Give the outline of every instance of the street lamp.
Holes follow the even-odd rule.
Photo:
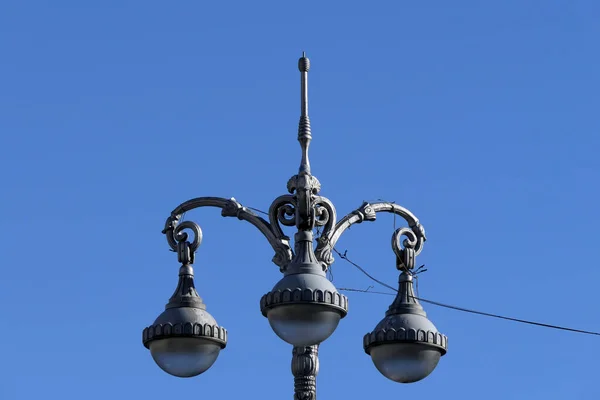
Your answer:
[[[311,61],[303,54],[298,63],[301,74],[301,113],[298,134],[302,155],[299,172],[287,182],[288,193],[275,199],[269,208],[268,221],[246,208],[233,198],[200,197],[184,202],[173,210],[167,220],[163,231],[172,250],[176,252],[181,265],[178,284],[163,313],[148,327],[143,330],[143,342],[160,368],[173,376],[188,377],[199,375],[210,368],[227,342],[227,333],[208,312],[194,285],[193,265],[196,251],[202,240],[202,231],[195,222],[180,220],[185,212],[201,207],[218,207],[223,217],[236,217],[251,223],[266,237],[275,252],[273,260],[284,276],[260,301],[260,308],[276,335],[293,346],[292,371],[295,378],[295,398],[314,399],[316,395],[315,379],[319,369],[318,346],[332,334],[348,310],[348,301],[326,277],[326,271],[334,260],[332,252],[341,234],[353,224],[376,220],[376,213],[387,212],[401,216],[409,225],[395,231],[392,240],[392,248],[396,255],[396,268],[401,271],[398,294],[386,313],[385,317],[363,340],[364,349],[380,372],[386,377],[396,382],[409,383],[423,379],[433,371],[447,348],[447,340],[427,318],[413,291],[412,269],[426,239],[423,227],[410,211],[398,205],[384,202],[365,203],[336,223],[336,211],[330,200],[319,195],[321,183],[311,174],[308,151],[312,137],[308,112],[308,96],[307,77]],[[289,238],[282,232],[282,226],[297,227],[292,251]],[[316,250],[313,245],[315,228],[322,228],[323,232],[318,236]]]

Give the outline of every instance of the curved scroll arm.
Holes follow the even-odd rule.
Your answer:
[[[332,202],[328,199],[324,197],[320,196],[315,196],[313,200],[313,206],[315,209],[316,218],[315,219],[315,226],[325,226],[324,232],[328,232],[332,230],[336,223],[337,219],[336,210]]]
[[[343,218],[332,228],[326,227],[324,231],[318,240],[318,244],[315,253],[317,258],[323,265],[325,269],[335,261],[331,253],[340,236],[352,225],[366,221],[375,221],[377,212],[386,212],[395,214],[401,216],[408,224],[408,228],[401,228],[396,231],[393,238],[393,248],[400,262],[405,259],[409,254],[413,258],[420,253],[426,240],[424,228],[414,214],[407,209],[396,204],[385,202],[370,203],[364,202],[359,208],[348,214]],[[399,247],[401,235],[407,237],[403,242],[404,248]],[[405,248],[410,250],[405,255]]]
[[[167,218],[163,232],[166,236],[169,245],[173,251],[178,251],[178,243],[187,239],[187,234],[181,229],[192,228],[184,222],[179,225],[180,220],[184,212],[201,207],[216,207],[222,209],[221,215],[225,217],[237,217],[238,219],[247,221],[259,229],[261,233],[265,236],[275,251],[275,256],[271,260],[283,270],[293,258],[293,253],[289,243],[289,239],[282,234],[280,230],[273,229],[273,226],[250,210],[242,206],[235,198],[228,199],[216,197],[199,197],[185,202],[181,204],[172,211],[170,216]],[[199,237],[194,230],[195,236],[195,241],[201,240],[201,233]]]
[[[282,195],[274,200],[269,209],[269,217],[271,229],[277,237],[285,239],[289,241],[289,238],[285,236],[279,224],[280,223],[285,226],[294,226],[296,223],[295,200],[293,195]]]

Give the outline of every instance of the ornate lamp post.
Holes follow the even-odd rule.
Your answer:
[[[288,193],[275,199],[269,209],[269,222],[257,215],[232,198],[200,197],[184,202],[173,210],[167,220],[163,231],[172,250],[176,252],[180,263],[178,286],[164,310],[152,325],[143,330],[143,342],[160,368],[172,375],[180,377],[195,377],[210,368],[227,342],[227,333],[208,312],[194,285],[193,265],[195,253],[202,241],[202,230],[192,221],[179,222],[184,212],[200,207],[218,207],[224,217],[236,217],[251,223],[266,237],[276,253],[272,260],[279,267],[284,276],[260,301],[260,308],[276,335],[293,346],[292,372],[295,378],[295,399],[316,399],[315,379],[319,369],[318,346],[332,334],[348,310],[348,301],[326,277],[326,271],[333,262],[332,251],[341,234],[353,224],[375,220],[378,212],[394,213],[403,218],[409,225],[395,231],[391,242],[397,259],[396,266],[400,271],[398,295],[390,306],[385,317],[372,332],[365,335],[363,345],[378,370],[386,377],[397,382],[408,383],[423,379],[433,371],[447,348],[447,340],[426,317],[424,310],[414,296],[411,271],[426,239],[423,227],[411,212],[399,205],[387,203],[365,203],[336,223],[336,211],[330,200],[319,195],[320,183],[311,173],[308,152],[312,137],[308,112],[308,98],[307,77],[311,62],[303,55],[297,64],[301,73],[301,113],[298,134],[302,155],[299,172],[287,182]],[[288,237],[282,232],[281,225],[297,227],[293,251]],[[317,239],[317,248],[313,249],[313,232],[316,227],[323,227],[323,232]],[[194,233],[191,240],[186,230]]]

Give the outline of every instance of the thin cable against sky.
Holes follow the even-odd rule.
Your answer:
[[[589,331],[538,322],[495,314],[451,305],[418,297],[412,297],[425,303],[445,308],[477,315],[506,320],[520,323],[543,327],[553,329],[598,336],[600,336],[600,332]],[[381,281],[370,274],[364,268],[352,261],[347,256],[347,249],[343,254],[333,246],[333,251],[346,261],[352,265],[373,281],[397,293],[396,288]],[[341,288],[338,290],[342,291],[366,293],[395,296],[395,293],[391,293],[372,291],[368,289],[364,290],[349,288]],[[247,208],[265,215],[269,215],[266,212],[252,207]]]

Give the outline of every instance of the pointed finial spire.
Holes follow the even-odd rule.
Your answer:
[[[306,56],[305,52],[303,51],[302,56],[298,62],[298,67],[301,74],[301,114],[298,131],[298,140],[300,143],[302,150],[302,158],[299,170],[299,174],[304,175],[310,175],[310,165],[308,155],[308,150],[310,142],[312,138],[311,133],[310,122],[308,114],[308,72],[310,68],[310,61]]]

